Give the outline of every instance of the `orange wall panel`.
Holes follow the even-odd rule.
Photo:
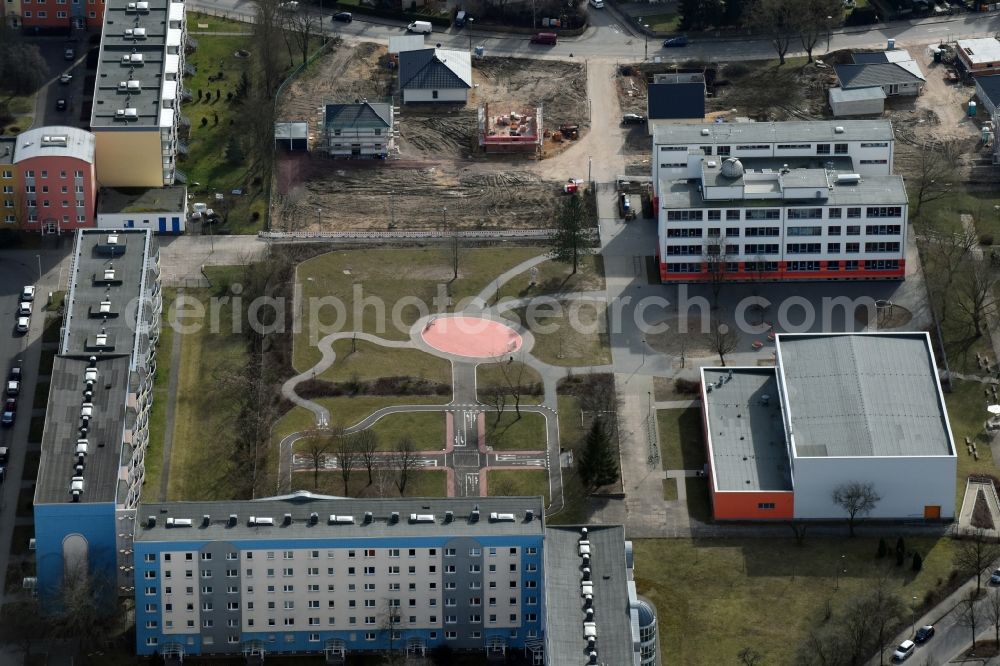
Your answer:
[[[792,491],[726,492],[712,490],[713,517],[717,520],[791,520],[794,516],[794,495]],[[774,503],[774,509],[763,509],[758,506],[763,503]]]

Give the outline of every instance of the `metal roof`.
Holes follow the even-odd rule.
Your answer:
[[[730,144],[828,142],[871,141],[893,141],[892,124],[887,120],[835,120],[831,121],[810,121],[686,124],[659,125],[654,131],[654,145],[703,145],[715,143]],[[843,128],[844,132],[838,132],[836,128]],[[702,130],[707,130],[709,134],[703,135]]]
[[[777,336],[777,361],[785,402],[786,416],[790,421],[793,449],[795,457],[877,457],[954,455],[954,449],[928,333],[781,334]]]
[[[975,82],[978,93],[985,96],[995,107],[1000,107],[1000,75],[976,77]]]
[[[886,99],[886,94],[883,88],[878,85],[862,88],[853,88],[846,90],[839,87],[832,88],[828,91],[831,103],[838,103],[859,101],[882,100]]]
[[[967,60],[974,65],[979,64],[985,64],[1000,61],[1000,40],[994,37],[987,37],[973,39],[957,40],[957,46]]]
[[[581,527],[560,526],[546,528],[544,553],[545,561],[546,658],[547,666],[578,666],[587,662],[583,623],[585,619],[584,602],[581,588],[582,576],[582,560],[579,550]],[[594,620],[596,624],[598,663],[619,666],[629,666],[635,662],[632,641],[630,603],[628,591],[629,575],[625,553],[625,535],[623,526],[587,526],[590,549],[590,564],[593,595]]]
[[[187,188],[183,186],[172,186],[168,187],[144,188],[101,188],[98,193],[97,208],[97,214],[156,213],[177,213],[186,211],[187,195]]]
[[[308,139],[309,123],[304,122],[279,122],[275,123],[274,139],[278,140],[303,139]]]
[[[705,86],[703,82],[657,83],[648,85],[647,106],[647,114],[649,119],[702,119],[705,114]]]
[[[367,101],[357,103],[343,104],[327,104],[325,110],[325,122],[328,129],[391,128],[392,108],[389,103],[371,103]]]
[[[713,477],[719,491],[792,491],[792,483],[775,368],[702,368],[701,374],[708,425]]]
[[[17,136],[13,163],[18,163],[28,159],[46,156],[54,156],[74,158],[90,163],[94,163],[95,143],[95,138],[93,134],[85,130],[68,126],[46,126],[25,131]]]
[[[104,12],[104,21],[94,91],[91,128],[130,130],[138,128],[159,127],[161,118],[161,84],[167,80],[166,51],[168,39],[174,44],[181,36],[181,30],[169,28],[171,4],[173,0],[148,0],[148,11],[138,12],[128,7],[130,0],[108,0]],[[138,90],[121,90],[119,83],[131,80],[141,84]],[[141,40],[126,35],[126,30],[145,29],[145,36]],[[135,110],[135,116],[125,119],[116,115],[117,111],[127,108]],[[182,77],[176,70],[180,62],[180,55],[172,55],[177,80]],[[123,63],[123,57],[141,56],[141,61]]]
[[[81,230],[77,232],[70,272],[71,282],[66,298],[63,331],[52,371],[35,497],[35,504],[71,502],[70,485],[74,472],[78,439],[88,439],[88,450],[85,458],[84,489],[79,501],[85,503],[112,502],[116,497],[126,430],[132,429],[135,412],[128,404],[131,387],[141,371],[135,362],[136,356],[144,359],[149,352],[149,338],[144,326],[137,326],[135,300],[148,297],[155,277],[155,256],[151,231],[138,229],[122,230]],[[86,434],[82,434],[84,403],[88,402],[86,372],[93,365],[97,374],[89,401],[92,406]],[[109,254],[109,237],[115,237],[116,254]],[[148,307],[142,307],[143,316],[148,318]],[[107,335],[107,340],[97,341],[98,335]],[[113,269],[113,275],[104,274]]]
[[[899,63],[877,63],[873,64],[852,64],[836,65],[835,70],[842,87],[846,89],[920,82],[925,80],[923,76],[919,76],[910,71]]]
[[[336,498],[302,492],[287,496],[238,501],[143,503],[138,510],[136,541],[219,541],[276,539],[401,538],[452,536],[542,535],[544,528],[544,506],[542,497],[401,498],[368,498],[358,499]],[[193,527],[184,529],[168,524],[169,519],[190,519]],[[490,517],[493,513],[510,515],[510,519],[495,520]],[[260,518],[271,518],[272,526],[261,525]],[[411,513],[426,517],[418,521],[411,520]],[[478,508],[479,518],[474,520],[471,515]],[[230,515],[236,515],[235,524],[230,524]],[[149,517],[155,517],[155,525],[149,525]],[[366,512],[371,512],[371,520],[366,523]],[[528,510],[534,513],[531,519],[526,518]],[[392,520],[392,512],[397,512],[396,521]],[[309,522],[315,512],[316,523]],[[286,514],[290,515],[289,522],[285,523]],[[210,518],[204,525],[204,515]]]
[[[468,52],[442,49],[421,49],[399,53],[399,80],[401,89],[439,89],[472,88],[471,56]]]

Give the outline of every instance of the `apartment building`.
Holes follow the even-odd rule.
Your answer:
[[[36,33],[65,34],[72,29],[97,28],[101,26],[105,9],[105,0],[6,0],[6,21],[8,25],[15,28],[19,27]]]
[[[183,174],[176,169],[176,154],[184,149],[180,140],[180,131],[190,123],[180,115],[180,98],[190,94],[182,88],[185,48],[188,44],[184,3],[176,0],[147,0],[136,2],[111,0],[105,12],[91,118],[91,129],[96,139],[97,180],[101,187],[157,187],[185,181]]]
[[[543,582],[544,507],[541,498],[344,499],[298,494],[253,501],[145,503],[140,507],[134,542],[137,653],[170,656],[315,652],[333,656],[395,648],[418,654],[439,645],[498,653],[517,648],[542,651],[545,608]]]
[[[17,136],[13,154],[12,166],[20,185],[9,199],[6,189],[4,195],[5,216],[13,214],[23,230],[47,233],[60,233],[94,226],[96,194],[95,161],[95,139],[92,133],[71,126],[47,126],[25,131]]]
[[[133,524],[143,482],[155,364],[155,345],[159,334],[161,303],[158,256],[150,230],[77,230],[69,273],[70,283],[65,299],[65,318],[52,371],[34,500],[34,511],[38,593],[45,603],[52,601],[66,579],[79,580],[78,571],[87,570],[96,589],[108,597],[131,593]]]
[[[0,137],[0,195],[0,202],[2,202],[3,228],[10,228],[18,223],[18,211],[22,190],[18,173],[14,166],[14,155],[16,144],[16,138]]]
[[[691,156],[708,156],[721,161],[727,158],[767,158],[779,163],[790,159],[813,160],[822,165],[830,161],[849,162],[851,171],[867,176],[893,174],[894,140],[891,122],[882,120],[839,120],[835,121],[801,121],[785,122],[659,125],[654,131],[653,148],[653,180],[655,188],[660,182],[688,178],[688,167]]]

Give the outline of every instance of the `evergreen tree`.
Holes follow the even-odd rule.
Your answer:
[[[587,224],[587,211],[581,196],[574,194],[564,199],[556,219],[556,233],[552,239],[549,253],[552,258],[559,262],[572,264],[574,275],[577,271],[579,256],[587,252],[594,243],[595,238],[594,229]]]
[[[896,554],[896,560],[897,566],[902,566],[905,558],[905,546],[903,538],[899,537],[897,541],[895,550]]]
[[[619,472],[618,465],[604,421],[600,418],[596,418],[593,423],[584,443],[584,448],[580,458],[578,471],[581,479],[587,488],[596,488],[614,483],[618,478]]]

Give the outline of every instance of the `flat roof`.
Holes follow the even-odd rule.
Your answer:
[[[578,666],[587,662],[584,628],[585,614],[581,590],[582,560],[579,551],[581,526],[547,527],[545,534],[546,663],[550,666]],[[593,587],[594,620],[596,624],[598,663],[619,666],[629,666],[634,663],[629,595],[629,571],[626,559],[624,527],[616,526],[587,526],[587,539],[590,545],[590,564]],[[659,631],[665,630],[661,622]]]
[[[143,503],[139,506],[135,540],[148,542],[261,540],[270,537],[277,539],[383,538],[409,538],[425,536],[479,536],[542,535],[544,528],[544,503],[541,497],[391,498],[340,498],[300,492],[290,495],[255,500],[194,502]],[[192,526],[184,529],[167,523],[169,519],[191,519]],[[249,523],[252,518],[272,518],[273,526]],[[491,513],[510,514],[511,520],[492,520]],[[411,513],[429,517],[418,522],[411,521]],[[235,525],[229,526],[229,516],[237,515]],[[311,513],[317,513],[317,523],[310,524]],[[476,508],[480,512],[478,520],[470,518]],[[366,512],[372,512],[372,521],[366,522]],[[290,523],[284,524],[285,514],[291,514]],[[396,523],[391,520],[392,512],[398,512]],[[148,524],[150,516],[155,517],[155,525]],[[203,524],[203,516],[209,516],[208,525]],[[534,513],[530,520],[526,518],[528,510]],[[331,517],[341,517],[341,521],[331,521]],[[453,512],[450,520],[446,511]]]
[[[717,489],[721,491],[792,491],[792,483],[775,368],[702,368],[703,395],[708,422],[713,475]]]
[[[790,419],[794,455],[798,457],[857,457],[954,456],[954,447],[929,337],[926,332],[907,333],[783,334],[777,336],[777,365],[785,397],[786,418]]]
[[[107,0],[94,92],[91,128],[127,130],[160,126],[161,86],[166,79],[166,49],[169,32],[173,43],[182,37],[181,29],[169,28],[171,4],[173,0],[148,0],[148,11],[138,12],[128,9],[129,0]],[[140,40],[126,34],[126,30],[145,29],[145,37]],[[117,112],[126,108],[134,109],[135,116],[127,119],[117,116]],[[129,81],[138,82],[139,89],[121,89],[120,83]],[[129,63],[123,63],[123,58],[129,58]],[[132,56],[138,56],[133,63]]]
[[[654,129],[654,145],[674,145],[723,143],[727,144],[784,143],[866,141],[893,141],[892,124],[887,120],[871,120],[796,121],[782,122],[718,123],[660,125]],[[841,133],[836,131],[840,126],[845,130]],[[708,135],[702,135],[702,130],[708,130]]]
[[[308,139],[309,126],[308,122],[303,122],[279,122],[275,123],[275,129],[274,138],[283,140],[296,139]]]
[[[1000,61],[1000,41],[994,37],[986,37],[982,38],[957,40],[958,49],[963,53],[965,58],[972,64],[985,64]]]
[[[182,186],[171,186],[151,188],[101,188],[98,195],[97,208],[97,214],[154,213],[160,212],[169,213],[185,212],[186,208],[187,187]]]
[[[94,163],[95,145],[95,138],[93,134],[79,128],[67,126],[46,126],[24,131],[16,137],[16,148],[14,158],[14,164],[32,158],[50,156],[67,157],[81,160],[90,163]]]
[[[995,107],[1000,106],[1000,75],[975,77],[975,81],[976,87],[980,94],[988,98],[983,101],[989,101]]]
[[[149,337],[145,330],[137,332],[135,300],[147,293],[154,278],[152,233],[143,229],[123,230],[81,230],[77,232],[71,271],[72,280],[65,300],[65,315],[59,348],[53,364],[35,496],[35,504],[71,503],[71,483],[77,458],[77,442],[84,437],[88,443],[83,474],[84,488],[79,501],[85,503],[114,502],[121,479],[122,453],[127,430],[131,430],[136,412],[127,405],[134,374],[139,372],[133,358],[148,354]],[[97,375],[91,389],[89,420],[84,420],[88,368],[95,368]],[[116,237],[116,254],[110,254],[109,237]],[[88,432],[80,432],[85,423]]]
[[[838,87],[830,88],[829,95],[831,102],[838,103],[856,101],[866,101],[882,99],[883,101],[887,97],[882,87],[878,85],[868,87],[845,89]]]

